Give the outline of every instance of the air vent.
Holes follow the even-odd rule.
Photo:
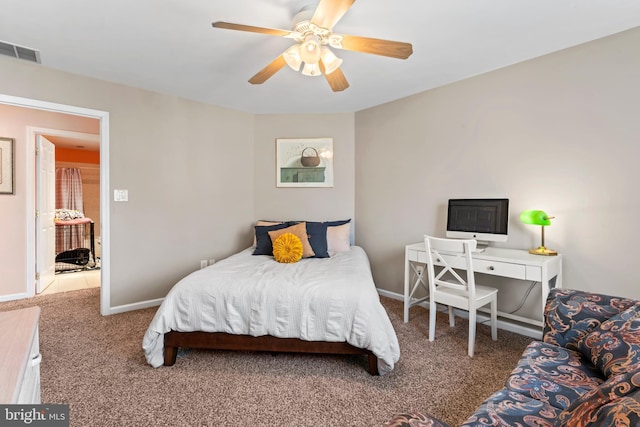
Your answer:
[[[0,54],[37,63],[41,63],[40,58],[40,52],[37,50],[0,41]]]

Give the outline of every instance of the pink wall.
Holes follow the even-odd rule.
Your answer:
[[[26,158],[27,130],[28,126],[72,131],[86,133],[99,134],[99,120],[88,118],[0,104],[0,136],[15,139],[15,180],[14,187],[16,192],[12,195],[0,195],[0,263],[0,300],[16,294],[24,294],[27,289],[27,282],[26,268],[28,251],[34,250],[31,242],[27,242],[27,224],[35,224],[26,218],[27,204],[35,201],[27,200],[26,177],[26,162],[35,160]]]

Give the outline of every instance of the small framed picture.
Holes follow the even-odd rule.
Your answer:
[[[0,137],[0,194],[14,194],[14,138],[8,138]]]
[[[333,187],[333,138],[309,138],[287,139],[277,138],[276,143],[276,181],[277,187]]]

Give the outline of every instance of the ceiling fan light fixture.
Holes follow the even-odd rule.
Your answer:
[[[302,71],[300,72],[304,75],[309,76],[318,76],[322,74],[321,70],[318,63],[311,64],[309,63],[305,63],[305,64]]]
[[[319,40],[317,36],[313,34],[308,34],[303,41],[300,46],[300,56],[302,60],[307,64],[317,64],[320,58],[321,54],[321,46]]]
[[[288,48],[283,54],[285,61],[289,67],[296,71],[299,71],[302,63],[302,60],[300,54],[300,44],[295,44]]]
[[[343,62],[343,60],[339,58],[327,47],[323,46],[321,50],[321,58],[325,68],[325,74],[328,75],[334,72],[338,68],[340,67]]]

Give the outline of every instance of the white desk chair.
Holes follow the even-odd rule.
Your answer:
[[[490,304],[491,318],[491,332],[493,340],[497,340],[497,297],[498,289],[475,284],[475,275],[473,269],[472,253],[475,249],[477,242],[473,240],[451,239],[437,238],[425,235],[425,244],[428,261],[427,265],[429,282],[430,308],[429,333],[429,341],[434,341],[437,303],[447,305],[449,310],[449,322],[451,327],[455,326],[453,307],[469,311],[469,328],[468,355],[473,358],[475,341],[476,323],[476,313],[478,308]],[[454,260],[461,259],[466,263],[467,278],[466,282],[453,268]],[[442,270],[436,275],[434,265],[443,266]],[[444,276],[448,273],[454,278],[445,280]]]

